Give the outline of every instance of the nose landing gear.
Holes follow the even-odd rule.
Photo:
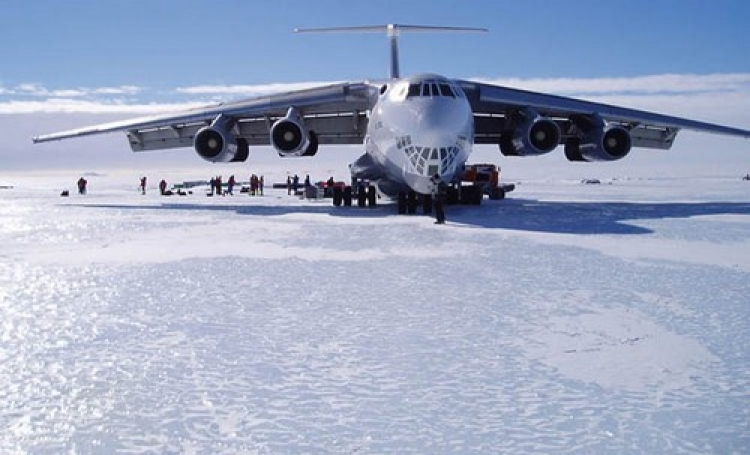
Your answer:
[[[413,214],[417,213],[418,208],[421,204],[423,214],[430,215],[433,209],[433,200],[432,195],[422,195],[412,191],[408,192],[402,192],[404,191],[398,193],[398,214]]]

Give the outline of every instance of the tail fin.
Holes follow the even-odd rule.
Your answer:
[[[386,24],[388,25],[362,26],[334,27],[320,28],[298,28],[294,29],[294,33],[299,33],[320,32],[324,33],[333,32],[385,32],[389,38],[390,42],[390,78],[400,78],[398,54],[398,37],[401,32],[488,32],[487,28],[461,27],[431,26],[411,25]]]

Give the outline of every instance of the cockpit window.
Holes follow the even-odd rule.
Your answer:
[[[450,98],[462,97],[461,90],[446,82],[429,80],[425,80],[420,83],[413,83],[409,84],[407,97],[452,97]]]
[[[440,94],[443,96],[448,96],[453,97],[455,96],[452,91],[449,85],[447,84],[439,84]]]

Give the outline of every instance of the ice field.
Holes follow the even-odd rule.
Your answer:
[[[157,195],[158,172],[151,172],[147,195],[135,191],[140,171],[100,170],[89,175],[89,195],[73,194],[78,172],[0,173],[0,284],[0,453],[722,453],[750,453],[750,183],[739,178],[750,170],[747,158],[694,167],[676,152],[639,158],[616,167],[548,167],[544,158],[504,162],[506,180],[518,182],[517,190],[504,201],[485,201],[481,207],[449,207],[447,226],[436,226],[428,216],[398,216],[392,204],[371,209],[333,208],[329,201],[304,201],[270,189],[265,196],[206,197],[203,193],[167,198]],[[308,166],[315,180],[328,178],[330,162],[287,162],[266,167],[203,167],[198,170],[164,171],[171,183],[233,173],[265,172],[267,182],[280,181],[293,166]],[[601,179],[599,185],[582,185],[581,176]],[[66,187],[72,196],[58,197]]]

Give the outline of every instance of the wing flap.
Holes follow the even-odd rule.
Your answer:
[[[474,112],[477,138],[477,143],[496,143],[503,128],[505,115],[514,110],[525,107],[533,108],[541,115],[555,119],[561,127],[564,142],[567,122],[572,116],[580,115],[587,116],[596,114],[608,122],[617,124],[630,130],[634,146],[641,147],[669,148],[679,130],[684,129],[750,138],[750,130],[748,130],[622,107],[558,96],[468,81],[458,80],[457,82],[465,92]]]
[[[363,142],[368,120],[366,113],[357,111],[332,114],[315,114],[303,116],[306,127],[316,133],[319,144],[359,144]],[[199,130],[210,123],[210,121],[180,125],[128,130],[127,134],[129,143],[132,150],[138,152],[193,146],[194,137]],[[270,127],[281,115],[271,116],[249,117],[238,120],[234,130],[236,137],[245,139],[249,145],[270,145]]]

